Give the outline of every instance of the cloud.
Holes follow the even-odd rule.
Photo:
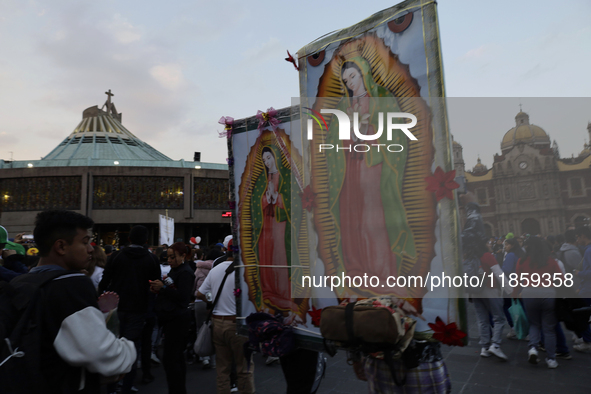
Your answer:
[[[116,39],[119,42],[123,44],[128,44],[140,40],[142,36],[141,30],[133,25],[125,18],[119,14],[115,14],[112,18],[110,22],[106,24],[107,28]]]
[[[177,90],[184,82],[183,74],[181,68],[180,64],[167,64],[165,65],[160,65],[152,67],[150,71],[151,76],[159,82],[161,86],[169,90]]]
[[[95,105],[102,105],[106,97],[102,93],[111,88],[115,94],[114,101],[118,110],[124,114],[124,125],[142,140],[171,130],[184,119],[188,111],[190,98],[198,91],[196,85],[185,78],[182,65],[174,43],[156,35],[145,35],[140,28],[122,12],[118,13],[84,4],[53,17],[46,28],[51,34],[39,34],[35,37],[37,52],[48,74],[40,91],[34,99],[36,105],[44,109],[64,110],[77,116],[63,136],[69,135],[83,109]],[[59,39],[54,35],[59,31]]]

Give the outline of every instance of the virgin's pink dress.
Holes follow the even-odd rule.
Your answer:
[[[380,183],[383,163],[368,167],[364,158],[370,153],[354,152],[352,147],[352,152],[344,151],[346,167],[345,175],[339,199],[340,208],[341,238],[341,243],[346,274],[350,276],[359,275],[378,276],[383,284],[388,276],[397,276],[397,258],[390,248],[390,242],[386,226],[381,193]],[[357,99],[352,99],[352,105],[360,104],[360,119],[362,114],[369,113],[369,98],[367,95]],[[344,147],[356,144],[366,144],[372,146],[373,141],[356,141],[352,140],[342,140]],[[379,292],[383,291],[389,293],[393,290],[386,287],[373,289]],[[367,134],[374,134],[376,129],[369,123]],[[378,155],[376,147],[371,147],[374,153]],[[380,151],[386,148],[382,146]]]

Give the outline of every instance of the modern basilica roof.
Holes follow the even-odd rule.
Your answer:
[[[173,160],[138,138],[122,125],[122,114],[118,113],[111,99],[112,94],[110,90],[106,92],[108,98],[103,107],[94,106],[83,110],[82,119],[69,136],[65,139],[47,155],[40,160],[16,161],[8,161],[0,160],[0,169],[9,168],[68,167],[87,166],[156,167],[208,169],[215,170],[228,170],[227,164],[205,163],[198,161]]]
[[[68,137],[46,156],[41,160],[66,160],[85,159],[130,160],[142,160],[171,161],[171,159],[139,139],[123,126],[121,122],[121,114],[117,112],[114,105],[111,101],[111,94],[109,90],[107,101],[103,107],[106,111],[94,106],[83,111],[82,120]]]

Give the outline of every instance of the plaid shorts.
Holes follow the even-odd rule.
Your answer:
[[[394,361],[397,378],[400,382],[406,375],[406,381],[404,385],[398,387],[394,381],[390,369],[384,360],[376,359],[372,357],[365,357],[364,371],[368,381],[370,394],[388,394],[392,393],[403,394],[447,394],[451,392],[451,381],[445,363],[441,361],[421,363],[417,368],[411,369],[406,369],[401,361]]]

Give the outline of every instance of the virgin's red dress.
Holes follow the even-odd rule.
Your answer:
[[[268,175],[268,184],[266,189],[262,196],[263,224],[258,244],[259,262],[259,266],[271,265],[288,267],[285,244],[285,231],[288,220],[277,221],[276,215],[280,211],[285,209],[283,200],[283,196],[279,193],[275,203],[269,202],[266,194],[269,189],[269,184],[273,182],[273,189],[270,194],[277,192],[281,179],[278,171]],[[291,299],[291,284],[289,278],[289,273],[287,268],[267,268],[261,267],[260,272],[261,288],[263,296],[263,300],[267,300],[273,305],[284,310],[297,310],[297,308]]]

